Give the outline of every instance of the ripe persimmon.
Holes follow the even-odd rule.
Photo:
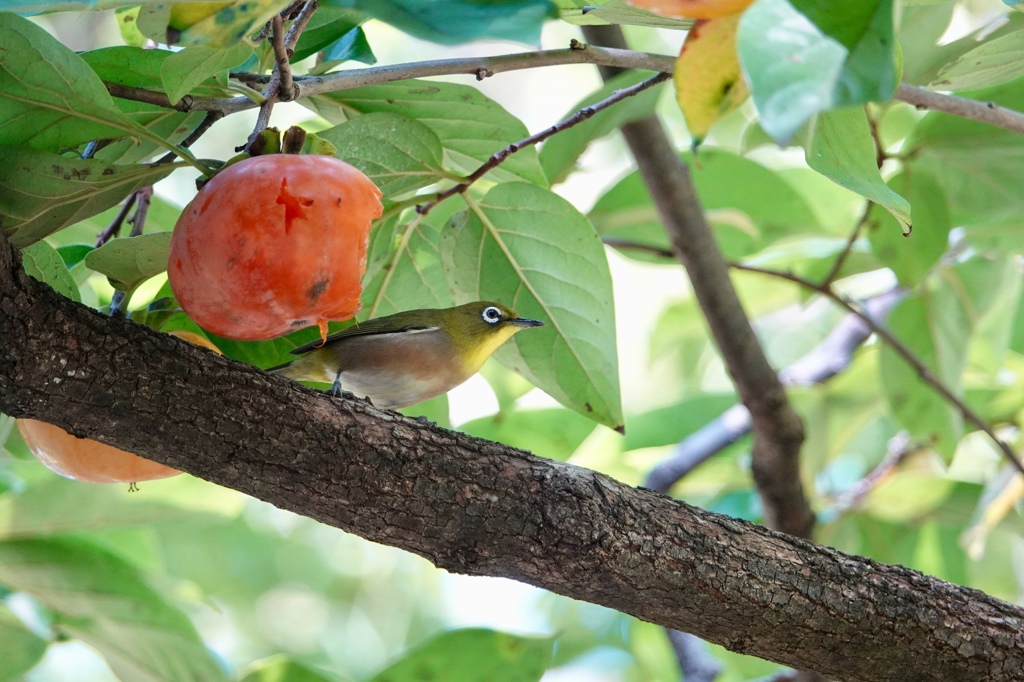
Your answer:
[[[753,0],[626,0],[628,4],[643,8],[665,16],[680,17],[699,19],[713,19],[740,13],[752,4]]]
[[[17,419],[17,426],[27,446],[42,463],[58,474],[75,480],[99,483],[127,482],[132,483],[169,477],[182,473],[175,469],[91,439],[77,437],[57,426],[33,419]],[[219,350],[206,338],[191,332],[177,330],[170,333],[192,343],[205,347],[220,354]]]
[[[201,327],[224,337],[243,340],[266,340],[305,326],[319,325],[325,337],[327,321],[348,319],[358,312],[371,222],[382,214],[381,192],[369,178],[349,164],[327,155],[270,154],[243,160],[214,175],[181,214],[172,236],[168,266],[169,283],[182,309]]]

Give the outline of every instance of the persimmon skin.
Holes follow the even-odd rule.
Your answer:
[[[32,419],[17,419],[17,425],[23,439],[34,455],[46,466],[57,474],[75,480],[96,483],[133,483],[170,477],[182,473],[175,469],[91,439],[76,437],[58,426]],[[202,346],[220,354],[219,350],[206,338],[192,332],[177,330],[170,333],[194,344]]]
[[[626,0],[628,4],[643,8],[665,16],[680,17],[699,19],[713,19],[740,13],[752,4],[753,0]]]
[[[168,265],[170,285],[182,309],[200,326],[223,337],[241,340],[267,340],[309,325],[318,325],[325,331],[327,321],[348,319],[358,312],[371,222],[382,214],[381,191],[361,171],[338,159],[320,155],[271,154],[243,160],[214,175],[181,214],[172,236]]]

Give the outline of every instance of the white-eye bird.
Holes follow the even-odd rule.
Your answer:
[[[359,323],[327,337],[325,341],[316,341],[292,350],[300,357],[292,362],[267,370],[295,380],[331,383],[334,395],[343,390],[368,399],[376,406],[389,409],[402,408],[444,393],[465,381],[478,371],[489,356],[516,333],[526,328],[543,326],[543,322],[522,317],[502,304],[488,301],[479,301],[451,308],[411,310]]]

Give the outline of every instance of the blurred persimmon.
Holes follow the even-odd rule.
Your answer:
[[[58,426],[32,419],[18,419],[17,425],[22,437],[29,448],[42,463],[58,474],[75,480],[99,483],[127,482],[132,483],[169,477],[182,473],[177,470],[91,439],[76,437]],[[177,330],[170,333],[191,343],[205,347],[220,354],[219,350],[206,338],[191,332]]]
[[[740,13],[752,4],[753,0],[626,0],[628,4],[643,8],[665,16],[680,17],[699,19],[712,19]]]

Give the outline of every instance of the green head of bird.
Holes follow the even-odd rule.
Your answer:
[[[520,330],[531,327],[543,326],[544,322],[519,316],[516,312],[499,303],[488,301],[479,301],[436,312],[441,314],[438,324],[448,332],[457,353],[465,364],[474,373],[479,370],[488,357]]]

